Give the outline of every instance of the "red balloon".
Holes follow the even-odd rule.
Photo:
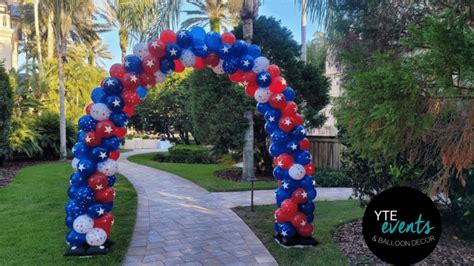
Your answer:
[[[174,60],[175,68],[175,70],[174,71],[178,73],[180,73],[184,71],[185,70],[185,66],[182,64],[180,60]]]
[[[284,91],[287,86],[286,80],[280,76],[277,77],[272,79],[272,82],[269,87],[270,91],[276,93],[280,93]]]
[[[284,153],[277,157],[276,163],[280,168],[284,169],[288,169],[294,164],[294,160],[292,156],[288,154]]]
[[[294,115],[294,119],[295,125],[302,125],[303,123],[303,116],[300,114],[297,113]]]
[[[111,66],[109,72],[110,76],[115,78],[122,79],[122,78],[127,72],[127,71],[122,64],[120,64],[116,63]]]
[[[298,228],[296,228],[299,235],[300,235],[304,237],[310,237],[312,235],[313,231],[313,226],[309,223],[308,222],[305,226]]]
[[[289,116],[285,116],[281,117],[278,124],[281,129],[286,132],[290,132],[296,125],[296,124],[293,117]]]
[[[148,55],[144,57],[142,61],[142,66],[143,70],[145,73],[153,75],[157,70],[159,70],[160,65],[158,60],[152,55]]]
[[[123,78],[122,82],[124,87],[127,89],[133,90],[141,84],[140,77],[139,75],[134,74],[130,73],[126,73],[123,77]]]
[[[277,180],[278,186],[281,186],[283,182],[282,180]]]
[[[154,87],[155,83],[156,83],[155,78],[153,74],[149,74],[143,73],[140,75],[141,85],[144,87],[148,89],[150,89]]]
[[[307,193],[303,188],[297,188],[292,194],[292,198],[295,202],[299,204],[303,204],[307,202],[308,198]]]
[[[85,109],[86,113],[90,115],[90,111],[91,107],[95,104],[93,103],[91,103],[87,105]]]
[[[274,108],[280,109],[284,107],[286,104],[286,100],[285,96],[281,93],[272,93],[269,100],[270,105]]]
[[[161,57],[165,56],[166,52],[166,45],[163,41],[156,39],[154,39],[149,42],[148,43],[148,49],[149,53],[157,58],[161,58]]]
[[[274,214],[275,220],[279,223],[285,223],[291,220],[291,216],[286,215],[281,209],[282,208],[280,208],[275,211],[275,216]]]
[[[127,132],[127,129],[124,127],[120,128],[116,128],[114,134],[116,137],[120,138],[124,138]],[[110,159],[110,156],[109,157]]]
[[[236,38],[233,33],[228,32],[226,32],[221,35],[221,39],[223,43],[227,43],[231,45],[233,45],[236,40]]]
[[[201,57],[196,57],[196,59],[195,63],[193,67],[195,70],[199,70],[205,67],[206,65],[203,58]]]
[[[306,174],[307,175],[313,175],[313,174],[315,170],[315,165],[312,163],[310,163],[304,166]]]
[[[177,38],[176,33],[171,30],[165,30],[160,33],[160,40],[165,44],[171,43],[172,42],[176,42],[177,40]]]
[[[272,64],[268,66],[267,71],[271,76],[273,78],[277,77],[281,75],[281,72],[278,66],[274,64]]]
[[[111,121],[107,119],[108,120],[103,120],[98,122],[96,125],[96,134],[101,137],[110,137],[114,135],[116,126]]]
[[[288,216],[293,217],[298,211],[298,206],[296,202],[291,199],[287,199],[283,201],[280,208],[283,213]]]
[[[101,143],[102,139],[96,132],[92,131],[91,132],[87,132],[84,137],[84,142],[87,146],[94,147],[99,146]]]
[[[215,52],[211,52],[207,54],[208,55],[204,58],[205,64],[209,67],[214,67],[218,65],[220,61],[220,59],[217,53]]]
[[[97,172],[88,178],[88,186],[92,189],[96,191],[101,190],[107,187],[108,183],[108,177],[103,174],[99,172]]]
[[[304,213],[297,211],[294,215],[291,220],[292,225],[298,229],[299,228],[301,228],[307,225],[308,224],[306,216]]]
[[[107,232],[107,236],[110,236],[110,229],[111,227],[114,223],[114,218],[112,214],[106,212],[101,216],[94,220],[94,227],[100,228]]]
[[[116,160],[115,161],[119,159],[120,155],[120,150],[114,150],[116,151],[112,151],[109,153],[109,157],[108,158],[112,160]]]
[[[298,109],[298,107],[296,103],[292,101],[290,101],[286,103],[286,104],[282,109],[282,115],[287,116],[293,116],[297,113]]]
[[[232,74],[229,74],[228,76],[231,81],[235,83],[238,83],[242,81],[242,79],[244,72],[240,70],[239,70]]]
[[[95,199],[103,203],[108,203],[113,201],[115,196],[115,192],[113,188],[111,187],[107,187],[101,190],[95,191]]]
[[[130,117],[134,115],[135,110],[134,106],[129,105],[125,105],[123,109],[122,110],[123,112],[127,114],[128,117]]]
[[[310,145],[311,147],[310,141],[306,138],[302,139],[299,143],[300,149],[303,150],[310,150]]]
[[[138,94],[133,90],[124,90],[121,95],[122,99],[125,101],[126,105],[135,106],[140,103],[140,98]]]
[[[245,85],[253,85],[257,86],[256,81],[256,73],[252,71],[248,71],[244,73],[242,79],[248,83]]]
[[[250,97],[254,97],[255,95],[255,93],[258,88],[258,86],[257,85],[253,85],[249,84],[250,85],[245,86],[245,94]]]

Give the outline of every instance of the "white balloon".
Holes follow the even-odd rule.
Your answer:
[[[94,226],[94,220],[90,217],[87,215],[80,215],[74,220],[73,225],[74,230],[79,233],[84,234],[88,233]]]
[[[90,110],[90,115],[95,119],[100,121],[101,120],[105,120],[109,118],[112,112],[111,111],[104,103],[97,103],[93,104]]]
[[[92,228],[86,235],[86,242],[91,246],[99,246],[103,245],[106,241],[107,239],[107,235],[105,231],[101,228]]]
[[[143,58],[149,54],[148,47],[146,43],[139,43],[135,45],[133,49],[133,54],[137,56],[142,60],[143,60]]]
[[[194,66],[196,61],[196,57],[193,52],[189,49],[184,49],[182,52],[180,59],[181,63],[186,67],[190,67]]]
[[[260,103],[264,103],[268,102],[270,97],[271,93],[268,88],[260,88],[256,90],[255,95],[254,97],[256,101]]]
[[[159,70],[154,73],[155,78],[155,82],[157,83],[161,83],[166,79],[167,75]]]
[[[220,59],[219,64],[217,66],[213,67],[212,68],[213,71],[217,74],[223,74],[225,72],[223,68],[223,61],[224,60]]]
[[[302,165],[298,164],[294,164],[294,165],[290,167],[289,172],[290,177],[295,180],[302,180],[305,175],[306,174],[305,169]]]
[[[97,168],[100,173],[102,173],[107,176],[111,176],[117,173],[118,171],[118,165],[116,161],[109,159],[108,159],[105,161],[97,164]]]
[[[75,158],[73,158],[71,165],[74,171],[78,170],[77,169],[78,164],[80,160],[81,159]]]
[[[256,73],[263,72],[261,71],[266,71],[270,63],[268,59],[265,57],[261,56],[257,58],[256,58],[254,62],[254,64],[253,71]]]

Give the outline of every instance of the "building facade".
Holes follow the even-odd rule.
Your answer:
[[[19,36],[17,26],[19,19],[18,10],[15,1],[0,0],[0,61],[2,61],[7,71],[11,70],[12,68],[18,70],[17,66],[18,60],[18,44]]]

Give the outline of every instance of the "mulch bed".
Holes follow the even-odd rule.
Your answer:
[[[237,182],[241,182],[242,180],[242,169],[240,168],[232,168],[234,169],[229,169],[221,170],[214,172],[215,176],[223,179],[232,181]],[[257,181],[274,181],[274,180],[273,176],[269,176],[260,174],[256,174]]]
[[[24,167],[39,163],[45,161],[25,161],[21,162],[5,162],[4,166],[0,167],[0,187],[4,187],[8,185],[11,181],[12,182],[15,177],[17,172]]]
[[[419,263],[421,265],[446,264],[453,265],[451,264],[459,265],[474,264],[474,243],[461,240],[454,236],[453,231],[449,229],[443,230],[441,238],[436,248],[429,256]],[[351,264],[357,264],[364,263],[381,265],[385,263],[373,255],[365,243],[362,233],[362,221],[354,221],[338,228],[332,237],[342,252],[349,260]]]

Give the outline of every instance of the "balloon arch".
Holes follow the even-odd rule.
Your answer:
[[[130,117],[134,114],[134,108],[143,100],[147,93],[155,84],[163,82],[168,75],[174,72],[181,72],[187,67],[192,67],[197,70],[207,67],[211,68],[217,74],[227,74],[231,81],[242,84],[246,94],[256,99],[258,113],[265,116],[265,130],[271,136],[270,153],[274,158],[274,176],[278,181],[278,188],[275,193],[276,201],[279,208],[275,211],[275,238],[285,245],[312,245],[316,243],[312,237],[315,206],[313,202],[316,196],[313,173],[316,167],[311,163],[310,143],[307,138],[302,115],[298,114],[298,105],[294,102],[295,93],[282,76],[278,66],[270,63],[266,57],[262,56],[259,46],[236,39],[232,33],[205,32],[200,26],[189,30],[182,30],[176,33],[170,30],[161,31],[159,38],[135,45],[133,54],[125,56],[123,64],[113,64],[110,69],[110,77],[105,78],[91,93],[92,103],[85,108],[87,113],[78,120],[80,131],[72,151],[74,158],[72,162],[74,172],[70,177],[70,186],[68,190],[69,202],[65,205],[66,217],[65,222],[69,229],[66,239],[69,247],[65,255],[83,255],[106,254],[111,243],[109,239],[114,218],[111,213],[115,196],[114,186],[118,169],[117,160],[120,155],[120,144],[126,133],[126,126]]]

